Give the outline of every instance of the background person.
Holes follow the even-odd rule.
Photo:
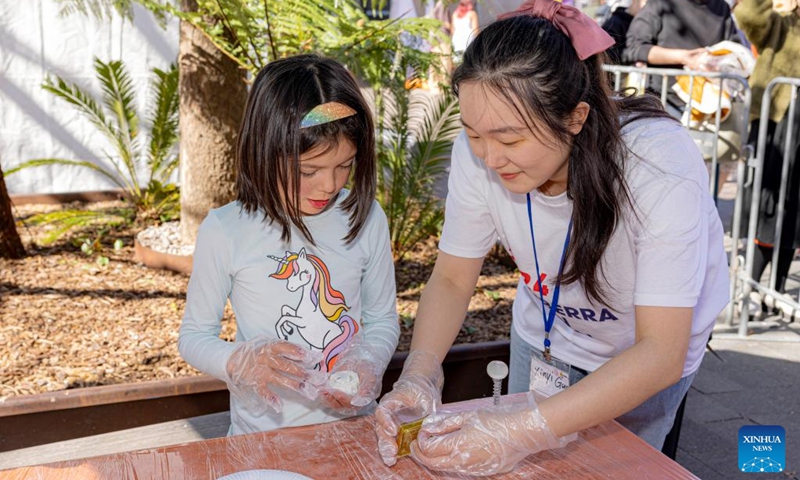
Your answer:
[[[729,5],[723,0],[648,0],[632,21],[628,31],[623,59],[625,63],[643,66],[697,70],[699,61],[706,48],[725,40],[739,41]],[[680,118],[684,104],[670,89],[675,82],[674,77],[668,79],[668,109],[673,116]],[[657,94],[661,95],[662,79],[659,75],[651,75],[649,87]]]
[[[763,95],[769,82],[777,77],[800,78],[800,9],[796,0],[740,0],[734,11],[738,24],[758,54],[755,67],[749,81],[752,91],[749,143],[753,145],[757,143],[760,123],[765,119],[768,123],[756,240],[753,278],[759,280],[772,259],[774,246],[782,167],[784,160],[789,161],[788,182],[784,220],[779,248],[776,289],[783,293],[786,289],[786,281],[795,252],[800,245],[800,169],[797,165],[797,160],[800,155],[800,104],[796,104],[792,144],[786,152],[785,144],[789,131],[789,106],[791,99],[791,86],[781,84],[775,88],[771,99],[768,119],[760,118]]]
[[[611,12],[607,19],[603,22],[602,27],[614,40],[615,44],[606,51],[609,58],[610,63],[617,64],[623,64],[624,53],[626,46],[626,41],[627,33],[635,15],[640,11],[646,0],[621,0],[612,3],[609,7]]]

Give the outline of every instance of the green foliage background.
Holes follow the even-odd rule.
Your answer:
[[[252,75],[272,60],[302,53],[316,53],[336,59],[342,63],[370,89],[375,111],[378,143],[379,185],[378,199],[389,218],[391,237],[396,258],[402,257],[420,240],[439,233],[443,217],[443,208],[433,189],[434,185],[444,174],[452,140],[459,129],[457,102],[447,94],[433,95],[413,90],[433,72],[441,73],[443,64],[439,56],[428,51],[424,46],[449,41],[437,20],[425,18],[406,18],[390,20],[371,20],[358,0],[197,0],[197,12],[183,11],[169,0],[60,0],[65,13],[78,12],[103,17],[115,11],[130,19],[132,2],[143,5],[160,18],[175,17],[194,25],[218,48]],[[375,2],[378,9],[382,2]]]

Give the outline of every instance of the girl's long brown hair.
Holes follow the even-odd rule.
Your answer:
[[[366,220],[375,197],[376,185],[376,169],[374,127],[370,111],[353,76],[337,61],[313,55],[301,55],[271,62],[258,73],[251,89],[239,134],[237,157],[237,182],[238,200],[247,213],[261,212],[266,222],[276,222],[282,229],[282,241],[290,241],[292,224],[313,244],[314,239],[302,220],[302,214],[299,208],[300,155],[321,144],[332,149],[342,137],[349,140],[357,150],[352,177],[352,189],[340,208],[350,213],[349,223],[350,229],[344,240],[350,243],[356,238]],[[319,125],[301,129],[300,124],[303,117],[316,106],[330,102],[339,102],[355,110],[355,115]]]

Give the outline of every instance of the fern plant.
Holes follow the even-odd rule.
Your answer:
[[[140,119],[134,107],[135,99],[132,81],[121,61],[104,62],[96,58],[93,64],[102,89],[100,100],[93,97],[80,87],[59,77],[48,77],[42,87],[47,91],[70,104],[86,117],[106,139],[112,148],[110,152],[104,150],[102,156],[108,160],[109,167],[82,160],[58,158],[42,158],[29,160],[10,170],[6,175],[28,168],[50,165],[85,168],[108,179],[123,191],[125,198],[134,208],[101,213],[81,210],[68,210],[37,215],[29,219],[33,224],[54,224],[56,228],[44,241],[51,242],[73,228],[99,223],[111,225],[134,222],[146,224],[178,218],[179,210],[179,192],[177,187],[169,182],[170,177],[179,164],[179,158],[174,148],[178,138],[178,70],[174,65],[168,70],[153,69],[154,77],[151,82],[154,99],[146,120],[149,125],[150,137],[146,147],[141,140]],[[145,183],[141,182],[137,170],[145,167],[148,176]]]
[[[270,61],[303,53],[316,53],[335,58],[348,65],[357,75],[375,59],[362,54],[373,45],[384,47],[390,44],[395,45],[410,38],[430,40],[441,34],[438,21],[424,18],[405,18],[397,20],[370,21],[358,0],[319,0],[312,2],[305,0],[197,0],[197,12],[183,12],[169,0],[135,0],[160,16],[168,14],[190,23],[200,30],[222,51],[252,73],[256,73]],[[388,48],[389,58],[380,60],[391,63],[391,54],[396,49]],[[407,50],[413,49],[414,45],[406,45]],[[69,0],[79,4],[81,0]],[[436,56],[427,54],[432,60]]]

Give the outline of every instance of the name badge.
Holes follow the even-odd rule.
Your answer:
[[[530,373],[530,390],[534,391],[546,397],[551,396],[567,388],[570,383],[570,377],[571,365],[552,356],[549,363],[540,352],[534,351],[532,355]]]

